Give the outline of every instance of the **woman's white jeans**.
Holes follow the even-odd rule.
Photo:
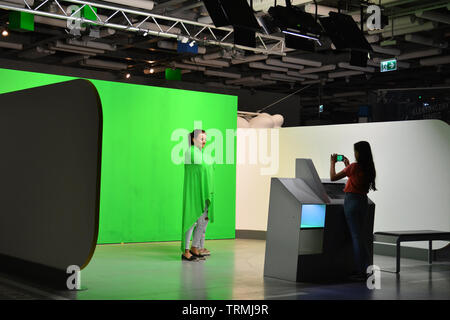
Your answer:
[[[206,204],[205,212],[198,218],[198,219],[193,225],[186,233],[185,244],[186,242],[186,248],[184,249],[188,250],[189,248],[190,240],[193,232],[192,247],[199,248],[204,248],[205,236],[206,228],[209,220],[207,219],[208,217],[208,208]]]

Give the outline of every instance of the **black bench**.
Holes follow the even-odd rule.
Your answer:
[[[450,232],[437,231],[433,230],[417,230],[413,231],[398,231],[376,232],[374,234],[374,242],[387,243],[391,243],[396,244],[396,269],[395,273],[400,273],[400,246],[401,242],[429,241],[428,257],[428,261],[431,265],[432,261],[432,241],[440,240],[443,241],[450,241]],[[382,270],[382,271],[390,272],[386,270]]]

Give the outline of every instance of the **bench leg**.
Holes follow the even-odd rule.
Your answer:
[[[428,260],[429,264],[432,264],[432,240],[430,240],[429,243],[428,258]]]
[[[396,245],[396,269],[395,273],[399,273],[400,271],[400,263],[401,253],[400,246],[400,242],[397,242]]]

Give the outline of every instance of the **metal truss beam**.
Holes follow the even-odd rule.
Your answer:
[[[232,28],[220,27],[177,18],[154,14],[148,12],[124,8],[82,0],[45,0],[41,3],[31,8],[27,0],[23,0],[25,8],[21,8],[0,4],[0,9],[24,12],[36,15],[69,21],[106,27],[137,33],[153,35],[159,37],[178,39],[181,36],[186,37],[191,41],[195,40],[198,44],[224,47],[245,50],[268,55],[285,55],[286,50],[285,45],[284,38],[264,34],[260,33],[256,33],[257,48],[233,44],[231,35],[235,32]],[[84,7],[105,9],[109,12],[105,20],[102,16],[95,13],[96,20],[91,20],[80,17],[80,12]],[[80,6],[77,10],[71,13],[67,13],[63,8],[62,3],[68,3]],[[58,8],[58,13],[44,11],[45,4],[55,4]],[[114,23],[110,22],[111,18],[120,16],[124,18],[124,23]],[[155,31],[144,27],[146,22],[153,23],[159,30]],[[175,25],[181,30],[181,34],[173,32]]]

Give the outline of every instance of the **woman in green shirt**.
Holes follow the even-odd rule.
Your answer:
[[[204,256],[209,255],[209,251],[203,248],[204,238],[204,234],[208,221],[214,222],[214,165],[212,160],[207,154],[203,152],[206,141],[206,131],[197,129],[190,133],[189,140],[189,148],[186,152],[185,157],[185,163],[183,204],[182,243],[181,241],[182,260],[195,261]],[[194,234],[190,251],[189,249],[190,239],[192,234]]]

